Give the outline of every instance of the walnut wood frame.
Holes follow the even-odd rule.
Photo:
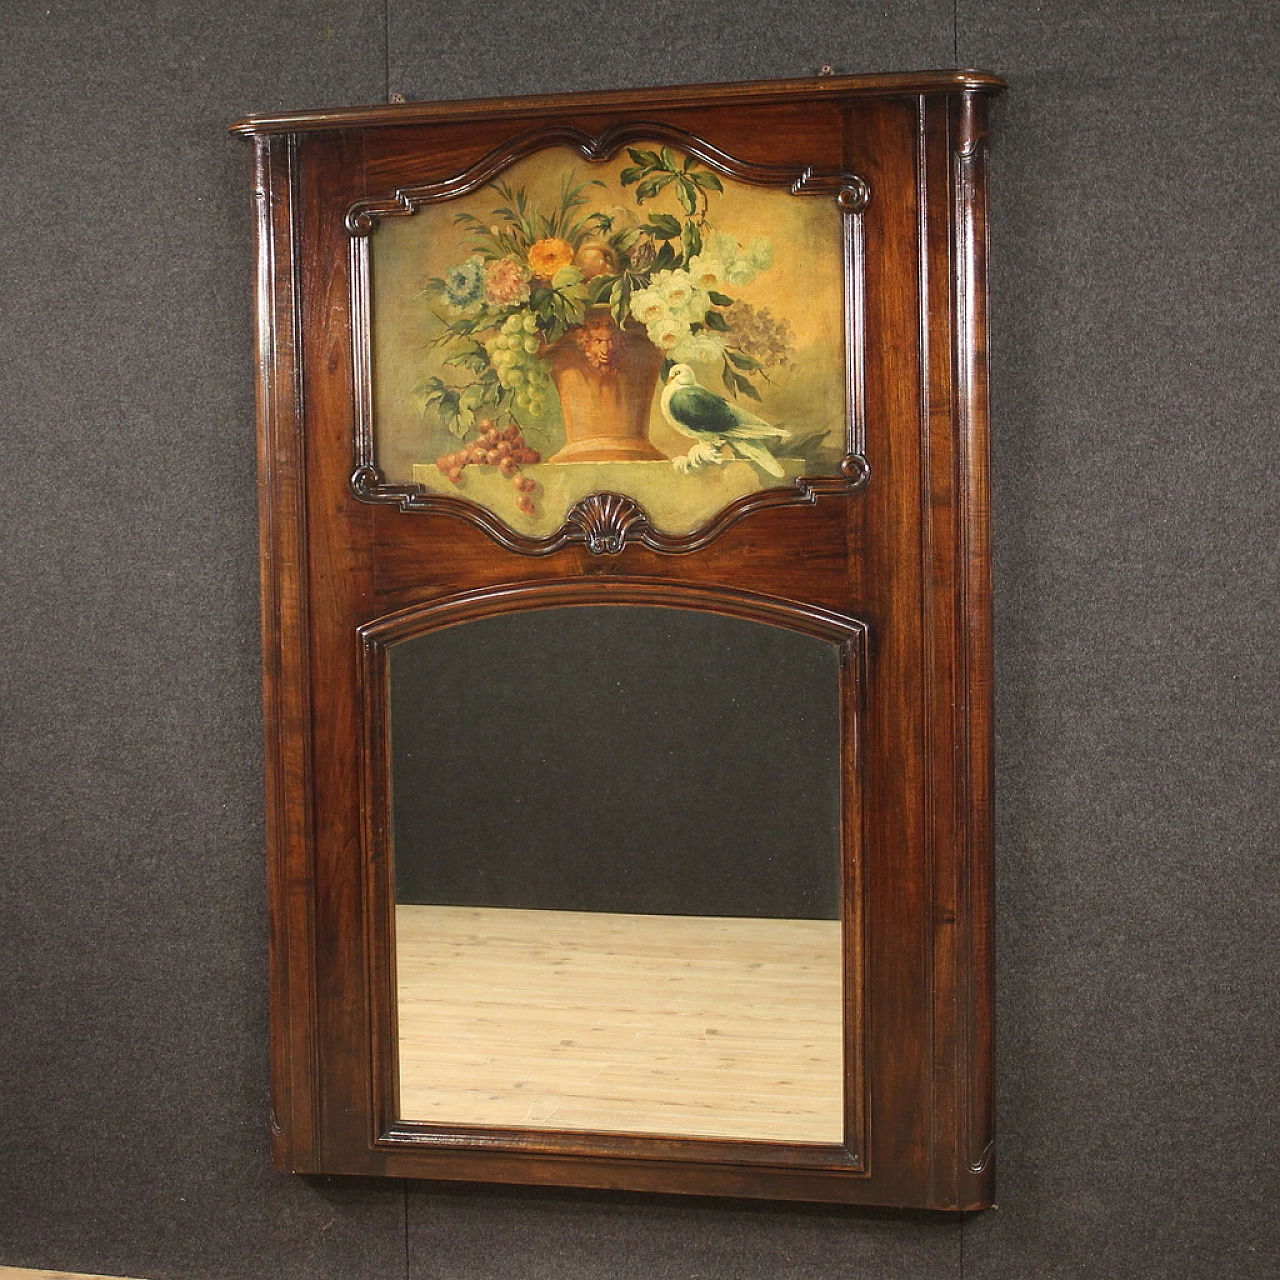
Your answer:
[[[255,140],[259,408],[271,933],[273,1131],[276,1166],[294,1171],[572,1185],[951,1209],[989,1206],[993,1188],[990,641],[985,276],[986,101],[1002,82],[981,72],[934,72],[256,116],[232,127]],[[513,609],[604,603],[694,607],[794,628],[833,641],[842,650],[847,1140],[830,1146],[409,1124],[396,1118],[394,970],[386,753],[386,647],[417,633]],[[692,535],[666,536],[623,494],[592,494],[548,538],[526,538],[466,501],[384,481],[373,454],[369,384],[367,242],[379,221],[475,188],[515,159],[545,145],[570,145],[591,160],[637,137],[669,139],[726,175],[840,203],[845,233],[846,351],[850,396],[846,458],[840,472],[742,498]]]

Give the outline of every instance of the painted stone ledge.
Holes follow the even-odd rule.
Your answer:
[[[569,511],[581,500],[596,492],[618,492],[633,498],[650,515],[656,528],[667,534],[686,534],[698,529],[730,503],[763,487],[758,469],[743,460],[706,466],[679,477],[679,485],[672,485],[673,464],[668,460],[655,462],[543,463],[520,468],[534,485],[530,493],[534,510],[528,515],[516,506],[521,493],[497,466],[468,466],[459,485],[453,485],[435,464],[418,464],[413,467],[413,480],[431,491],[467,499],[499,515],[512,529],[525,536],[544,536],[559,529]],[[786,483],[798,477],[804,468],[802,459],[781,458]]]

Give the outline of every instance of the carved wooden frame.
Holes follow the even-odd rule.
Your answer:
[[[276,1165],[294,1171],[540,1183],[957,1209],[990,1205],[993,1190],[991,887],[990,587],[985,346],[985,102],[1002,84],[983,72],[936,72],[459,103],[432,103],[255,117],[232,127],[256,144],[258,366],[271,933],[273,1134]],[[396,1119],[386,800],[386,646],[427,629],[514,609],[593,603],[691,606],[796,628],[840,645],[844,703],[847,1141],[836,1147],[413,1125]],[[843,214],[849,421],[842,471],[741,498],[689,536],[663,535],[631,497],[602,491],[580,502],[551,536],[527,539],[472,503],[384,482],[373,457],[368,374],[368,235],[378,221],[469,190],[532,149],[569,144],[591,160],[637,137],[671,140],[723,174],[838,200]]]

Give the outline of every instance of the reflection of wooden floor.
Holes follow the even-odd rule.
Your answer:
[[[397,923],[402,1118],[421,1121],[682,1134],[812,1142],[838,1142],[842,1138],[840,925],[833,921],[630,915],[399,905]]]
[[[112,1280],[114,1278],[59,1271],[37,1270],[22,1268],[0,1267],[0,1280]]]

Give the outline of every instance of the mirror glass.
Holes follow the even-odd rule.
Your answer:
[[[835,643],[778,626],[681,608],[595,605],[528,610],[442,628],[392,646],[390,664],[400,1116],[407,1121],[823,1143],[842,1141],[840,655]]]

